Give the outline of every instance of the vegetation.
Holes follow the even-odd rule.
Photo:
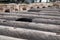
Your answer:
[[[29,3],[24,1],[26,0],[0,0],[0,3],[27,3],[27,4]],[[50,0],[50,2],[55,2],[57,0]],[[34,1],[31,2],[34,3]],[[48,0],[47,1],[48,3]]]
[[[18,2],[24,3],[24,0],[0,0],[0,3],[20,3]]]

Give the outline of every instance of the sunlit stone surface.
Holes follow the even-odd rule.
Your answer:
[[[53,2],[55,3],[50,2],[52,3],[38,3],[24,4],[16,4],[12,3],[8,4],[0,4],[0,40],[60,40],[60,6],[59,2]]]

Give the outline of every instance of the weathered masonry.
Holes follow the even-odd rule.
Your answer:
[[[36,8],[34,9],[46,7],[53,6],[53,3],[32,3],[30,4],[0,4],[0,12],[22,12],[20,11],[26,12],[26,11],[31,9],[32,8]]]

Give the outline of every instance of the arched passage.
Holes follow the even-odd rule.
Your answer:
[[[39,8],[39,6],[36,7]]]
[[[10,12],[10,10],[8,9],[6,9],[5,12]]]
[[[42,8],[46,8],[44,5]]]
[[[23,9],[24,10],[26,10],[25,6]]]

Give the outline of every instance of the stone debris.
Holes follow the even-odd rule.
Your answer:
[[[19,3],[20,6],[18,7],[18,6],[17,7],[18,9],[15,9],[15,6],[18,4],[15,4],[15,5],[11,6],[11,4],[9,4],[9,8],[11,6],[12,9],[15,9],[15,12],[12,11],[11,9],[5,8],[4,10],[5,10],[5,12],[4,11],[2,12],[2,11],[0,12],[0,40],[60,40],[60,9],[54,6],[50,6],[46,8],[40,8],[38,7],[38,9],[34,8],[27,10],[27,12],[25,11],[24,13],[23,11],[18,11],[18,9],[20,10],[19,7],[21,7],[21,5],[23,5],[23,4],[20,5]],[[24,6],[23,7],[27,7],[25,5],[27,5],[27,4],[24,4]],[[26,10],[26,8],[23,8],[23,10]],[[34,4],[29,4],[34,6]],[[6,9],[8,9],[7,11]],[[18,12],[16,12],[17,10]],[[7,4],[5,5],[6,6]],[[3,4],[2,4],[3,5]],[[14,6],[14,7],[13,6]],[[4,8],[4,7],[3,8]],[[13,8],[12,7],[13,7]],[[11,10],[11,11],[10,11]]]

